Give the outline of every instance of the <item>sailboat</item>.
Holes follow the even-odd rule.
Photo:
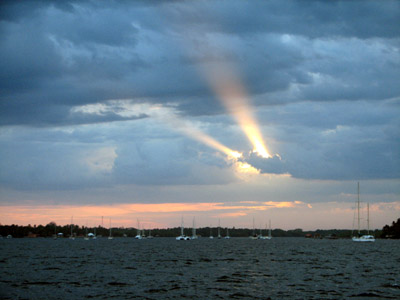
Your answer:
[[[271,220],[269,220],[269,226],[268,233],[268,237],[265,238],[269,240],[272,239],[271,226]]]
[[[272,239],[271,230],[271,222],[269,219],[269,223],[268,236],[263,236],[261,233],[261,229],[260,232],[260,236],[259,234],[258,238],[264,240],[268,240]]]
[[[262,230],[260,225],[260,232],[258,236],[257,237],[258,239],[262,239],[263,240],[267,238],[262,235]]]
[[[210,234],[209,238],[212,239],[214,238],[212,234],[212,228],[210,225]]]
[[[110,219],[109,234],[109,235],[108,239],[111,240],[113,239],[112,232],[111,221],[111,217]]]
[[[357,206],[358,226],[358,236],[353,236],[352,240],[356,242],[375,242],[375,240],[374,236],[370,235],[369,232],[369,203],[367,203],[367,224],[368,230],[367,235],[361,235],[360,230],[360,198],[359,196],[360,192],[359,181],[358,183],[358,189]]]
[[[177,237],[176,236],[176,240],[190,240],[190,237],[184,235],[183,219],[183,218],[182,216],[181,225],[181,235]]]
[[[229,230],[227,226],[225,239],[230,239],[229,232]]]
[[[73,215],[71,218],[71,224],[70,228],[71,226],[70,231],[71,231],[69,239],[70,238],[72,240],[76,239],[75,238],[73,235]]]
[[[142,239],[142,236],[140,228],[140,223],[138,218],[137,221],[137,236],[136,234],[135,239]]]
[[[221,239],[220,228],[220,220],[219,218],[218,231],[218,237],[216,238]]]
[[[191,239],[193,240],[198,238],[196,234],[196,230],[195,217],[193,219],[192,234],[192,235]]]
[[[251,239],[258,239],[258,237],[255,231],[255,221],[253,216],[253,232],[251,236],[248,237]]]
[[[92,239],[97,239],[96,232],[96,227],[94,227],[94,235],[93,233]]]

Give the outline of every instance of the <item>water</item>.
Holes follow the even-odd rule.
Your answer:
[[[227,240],[202,238],[192,241],[176,241],[170,238],[157,238],[150,240],[137,240],[130,238],[109,239],[104,238],[96,240],[6,239],[0,240],[0,298],[7,299],[173,299],[181,298],[202,299],[400,299],[400,241],[390,240],[377,240],[374,244],[355,243],[350,240],[317,240],[301,238],[274,238],[270,240],[252,240],[245,238],[234,238]]]

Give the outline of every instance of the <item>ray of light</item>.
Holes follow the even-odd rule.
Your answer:
[[[233,116],[252,144],[253,146],[253,151],[264,158],[268,158],[272,157],[263,141],[262,135],[248,97],[243,87],[235,76],[233,71],[226,66],[220,66],[218,67],[212,67],[212,70],[206,71],[209,79],[210,83],[228,112]]]
[[[184,134],[190,138],[200,142],[227,155],[231,159],[236,159],[241,157],[242,155],[240,152],[233,150],[219,142],[196,127],[191,123],[187,121],[181,120],[178,116],[170,114],[165,114],[161,116],[159,114],[158,118],[165,123],[169,124],[171,128]]]

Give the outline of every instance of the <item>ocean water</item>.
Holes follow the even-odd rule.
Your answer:
[[[171,238],[155,238],[151,240],[136,240],[132,238],[117,238],[113,240],[102,238],[87,241],[83,239],[56,239],[0,239],[0,299],[7,299],[276,299],[400,299],[400,240],[378,240],[374,243],[355,243],[350,240],[319,240],[300,238],[274,238],[270,240],[251,240],[247,238],[215,239],[202,238],[190,241],[177,241]]]

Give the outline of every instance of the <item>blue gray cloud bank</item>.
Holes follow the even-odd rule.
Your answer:
[[[400,175],[400,50],[400,2],[395,1],[68,1],[1,1],[0,9],[0,186],[21,189],[72,189],[123,184],[166,185],[225,184],[239,179],[233,174],[230,163],[217,151],[175,130],[183,124],[170,121],[175,117],[191,124],[234,150],[250,153],[251,147],[243,133],[221,104],[207,77],[207,70],[227,65],[235,72],[253,107],[268,148],[281,157],[267,160],[249,154],[244,159],[263,173],[288,174],[297,178],[331,180],[378,179],[398,179]]]

